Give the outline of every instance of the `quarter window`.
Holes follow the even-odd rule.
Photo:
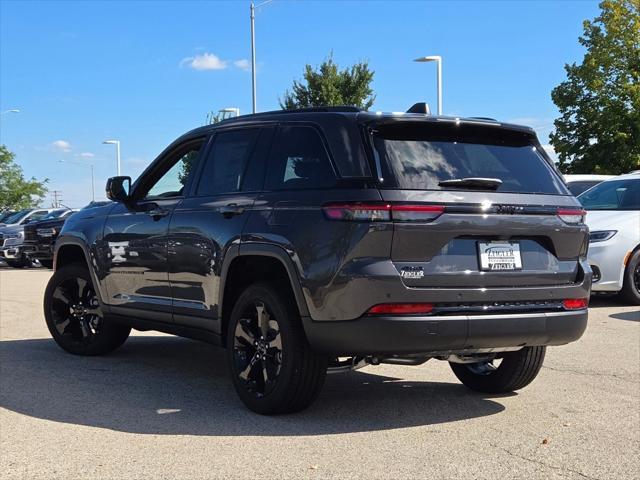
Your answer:
[[[310,189],[329,188],[335,186],[336,177],[327,153],[319,134],[314,128],[305,126],[281,126],[278,132],[268,165],[266,188],[270,190],[295,189]]]
[[[239,191],[241,179],[259,132],[259,129],[244,129],[233,131],[223,132],[216,135],[213,146],[207,156],[197,191],[198,195],[205,196]]]

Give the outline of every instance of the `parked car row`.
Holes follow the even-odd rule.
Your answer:
[[[33,266],[36,260],[45,268],[53,268],[53,250],[56,238],[67,219],[79,209],[61,208],[56,209],[36,208],[31,208],[5,214],[0,217],[0,257],[11,267],[20,268]],[[92,202],[83,209],[100,206],[110,202]]]

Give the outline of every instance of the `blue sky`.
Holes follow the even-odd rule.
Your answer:
[[[204,123],[208,111],[233,106],[248,114],[251,108],[251,75],[247,68],[250,57],[248,1],[44,1],[0,1],[0,111],[18,107],[22,113],[2,115],[0,141],[14,151],[27,176],[48,177],[50,189],[62,190],[66,205],[81,206],[91,199],[89,163],[95,164],[97,198],[103,198],[105,178],[115,174],[115,148],[101,143],[104,139],[117,138],[122,142],[123,173],[135,177],[165,146],[182,133]],[[367,59],[375,73],[373,86],[377,96],[373,110],[401,111],[418,101],[427,101],[435,108],[435,64],[416,64],[410,60],[423,55],[443,56],[444,114],[486,116],[529,124],[538,130],[542,143],[546,143],[556,112],[549,91],[564,79],[564,63],[581,60],[584,52],[578,42],[583,20],[598,15],[597,1],[446,1],[434,2],[372,1],[274,1],[257,11],[258,110],[278,109],[278,97],[302,74],[304,63],[319,64],[331,50],[340,65]],[[88,166],[63,163],[59,160],[84,163]]]

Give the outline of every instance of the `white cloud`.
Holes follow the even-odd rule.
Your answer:
[[[85,158],[92,158],[96,155],[90,152],[83,152],[79,154],[80,157]]]
[[[251,65],[248,59],[240,59],[233,62],[233,63],[235,67],[245,71],[249,71],[251,69]]]
[[[64,140],[57,140],[53,142],[52,142],[51,146],[53,150],[61,152],[69,152],[71,149],[71,144],[68,142]]]
[[[187,67],[196,70],[222,70],[227,68],[228,62],[219,58],[218,56],[212,53],[205,52],[204,54],[199,54],[192,57],[185,57],[180,63],[180,67]]]

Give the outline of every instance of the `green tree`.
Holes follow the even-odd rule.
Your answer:
[[[0,211],[5,210],[16,210],[30,207],[37,206],[47,193],[46,185],[48,178],[41,182],[33,178],[26,180],[23,175],[22,168],[14,162],[15,154],[9,151],[5,145],[0,145]]]
[[[559,157],[558,167],[565,173],[621,174],[640,167],[640,0],[606,0],[600,3],[601,13],[593,21],[584,21],[584,32],[578,41],[587,49],[582,64],[564,65],[568,78],[552,91],[552,99],[559,109],[561,116],[555,120],[555,130],[549,139]]]
[[[294,80],[291,93],[288,89],[284,94],[284,98],[279,100],[281,108],[290,109],[320,106],[331,106],[346,105],[359,107],[366,110],[370,108],[375,100],[375,96],[370,86],[375,72],[369,69],[368,62],[364,61],[347,68],[340,70],[331,53],[316,70],[309,64],[305,65],[304,82]]]

